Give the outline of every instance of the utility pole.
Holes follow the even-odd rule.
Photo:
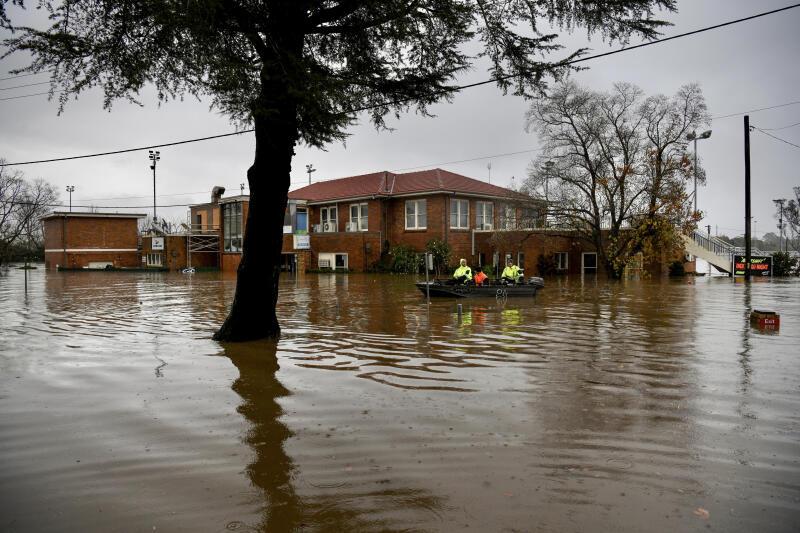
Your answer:
[[[66,190],[69,194],[69,210],[71,213],[72,209],[72,203],[71,199],[72,193],[75,189],[75,186],[69,185],[67,187],[66,185]]]
[[[745,179],[745,259],[744,272],[746,281],[750,281],[751,245],[751,198],[750,194],[751,184],[750,153],[750,130],[749,115],[744,115],[744,121]]]
[[[153,172],[153,222],[155,225],[156,217],[156,167],[157,163],[160,159],[160,152],[149,150],[149,160],[153,162],[150,167]]]
[[[710,235],[711,225],[709,224],[710,225],[706,225],[708,236],[710,240]]]
[[[311,174],[317,170],[313,168],[313,164],[308,164],[307,163],[306,168],[308,175],[309,185],[311,185]]]
[[[786,199],[777,199],[772,201],[779,206],[779,223],[778,227],[779,231],[779,252],[783,251],[782,239],[783,233],[783,219],[782,217],[784,208],[784,204],[786,201]],[[788,251],[788,245],[787,248]]]
[[[244,183],[240,183],[240,195],[244,195],[244,191],[245,185]]]
[[[491,161],[487,164],[488,174],[488,183],[491,184],[491,167],[492,169]]]

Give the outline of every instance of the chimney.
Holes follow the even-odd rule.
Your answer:
[[[212,188],[211,195],[211,204],[217,204],[224,193],[226,189],[220,186],[216,186]]]

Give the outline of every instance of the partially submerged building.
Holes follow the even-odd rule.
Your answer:
[[[147,215],[141,214],[54,212],[42,218],[44,233],[45,263],[47,269],[66,268],[131,268],[140,266],[138,221]]]

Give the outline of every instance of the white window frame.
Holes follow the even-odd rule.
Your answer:
[[[583,274],[588,273],[592,274],[596,274],[599,266],[598,261],[598,254],[595,252],[583,252],[581,258],[581,273]],[[586,267],[585,262],[586,257],[592,255],[595,257],[595,267]],[[587,272],[587,268],[591,268],[591,270]]]
[[[450,229],[469,229],[469,199],[454,199],[456,198],[450,200]]]
[[[146,253],[146,264],[148,267],[152,267],[156,266],[159,267],[163,266],[163,259],[162,261],[163,254],[159,253]]]
[[[405,205],[405,230],[427,230],[427,199],[417,199],[415,200],[406,200]],[[414,206],[413,213],[409,215],[409,206]],[[420,218],[424,218],[425,222],[423,226],[420,223]]]
[[[321,232],[338,232],[338,206],[333,205],[320,208],[320,226]],[[328,224],[328,228],[326,229],[326,224]]]
[[[333,267],[334,270],[341,269],[348,270],[349,268],[349,260],[348,253],[335,253],[333,254],[334,258]],[[336,261],[338,257],[339,256],[343,256],[344,260],[344,265],[341,267],[336,265]]]
[[[494,206],[493,202],[483,201],[478,201],[476,204],[476,229],[481,230],[490,230],[494,228]]]
[[[568,252],[560,251],[554,253],[555,265],[557,270],[561,271],[568,270],[569,262],[569,256]],[[562,265],[561,260],[562,256],[564,260]]]
[[[368,231],[368,203],[362,203],[350,204],[350,217],[351,231]],[[353,217],[354,208],[357,214],[356,217]],[[355,222],[355,226],[351,225]]]

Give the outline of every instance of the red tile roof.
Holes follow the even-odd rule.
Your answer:
[[[289,198],[311,202],[318,202],[379,196],[397,196],[429,192],[449,192],[496,197],[511,197],[517,194],[512,190],[494,185],[445,170],[436,168],[427,170],[398,174],[387,171],[318,182],[289,192]]]

